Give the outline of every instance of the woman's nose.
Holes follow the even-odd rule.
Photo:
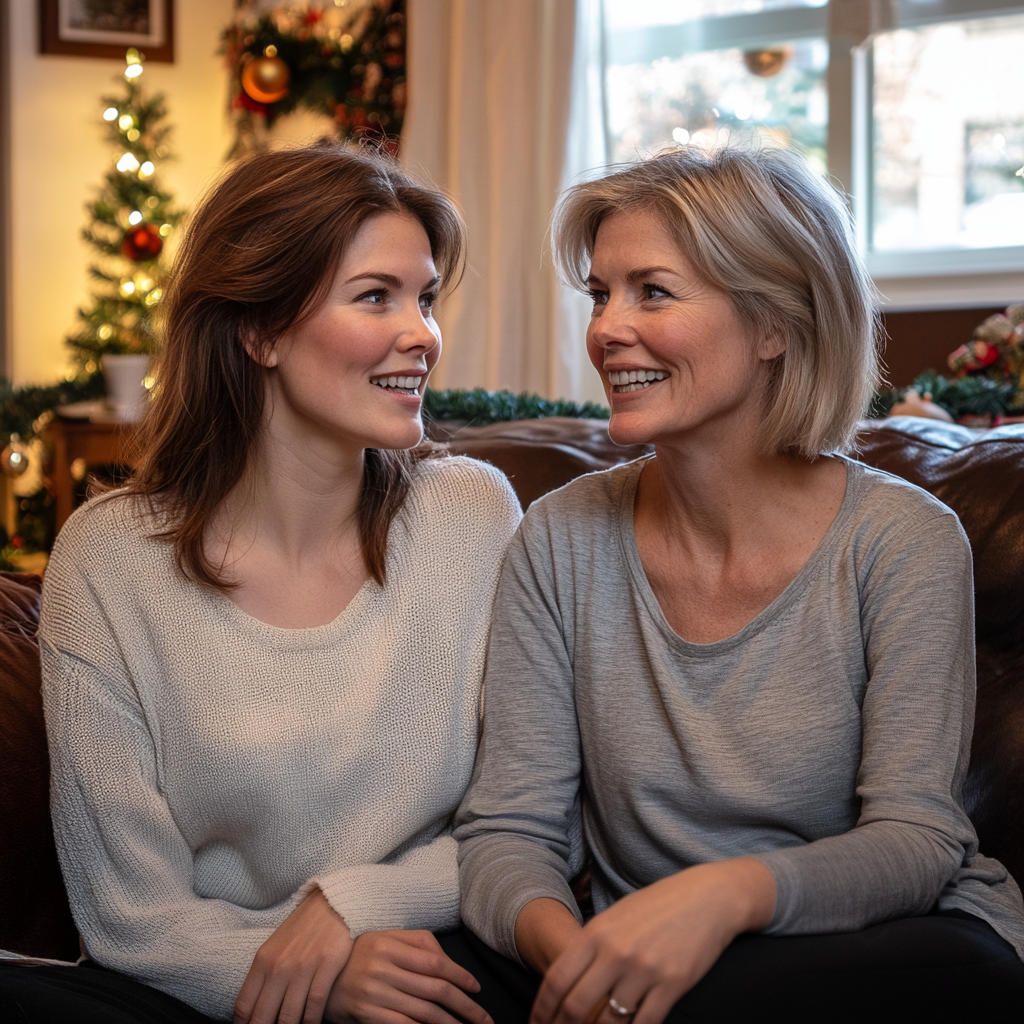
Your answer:
[[[417,306],[416,312],[410,316],[399,338],[399,346],[404,351],[419,349],[429,351],[440,344],[440,334],[439,330],[432,320],[425,317],[422,308]]]
[[[636,336],[626,303],[612,295],[592,319],[588,333],[594,343],[604,348],[620,345],[629,345],[635,342]]]

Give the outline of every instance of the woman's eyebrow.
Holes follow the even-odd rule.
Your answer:
[[[404,286],[401,279],[389,273],[369,271],[354,276],[348,279],[345,283],[347,284],[366,279],[376,280],[400,289]]]
[[[347,284],[362,280],[371,280],[380,281],[400,290],[403,286],[403,280],[389,273],[368,271],[352,277],[344,283]],[[424,285],[424,289],[429,289],[439,285],[442,279],[440,275],[436,275]]]
[[[668,267],[660,266],[651,266],[649,267],[637,268],[627,273],[626,278],[630,281],[636,281],[650,276],[655,273],[667,273],[678,277],[678,271]]]

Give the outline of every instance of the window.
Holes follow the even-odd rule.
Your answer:
[[[870,251],[875,268],[912,264],[921,269],[976,262],[1015,264],[1024,260],[1024,179],[1015,173],[1024,166],[1024,67],[1018,55],[1024,51],[1024,13],[1010,16],[950,21],[880,34],[872,44],[870,70],[872,93],[870,201],[866,206]]]
[[[709,142],[756,136],[769,144],[796,145],[823,174],[826,170],[827,97],[826,74],[828,64],[827,15],[820,0],[699,0],[685,4],[651,0],[606,0],[608,66],[606,75],[608,132],[612,160],[627,160],[670,143]],[[692,20],[696,11],[704,20]]]
[[[749,138],[798,148],[821,173],[834,175],[852,194],[867,263],[877,278],[957,274],[1024,269],[1024,178],[1015,173],[1024,166],[1024,8],[1020,0],[899,0],[861,6],[861,24],[875,35],[851,56],[850,15],[858,0],[843,0],[844,8],[831,13],[825,0],[604,0],[605,126],[611,159],[626,160],[669,144]],[[868,22],[888,11],[888,25]]]

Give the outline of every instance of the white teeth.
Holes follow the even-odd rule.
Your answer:
[[[386,377],[378,377],[370,378],[370,383],[386,389],[390,388],[394,388],[402,390],[413,390],[419,387],[422,380],[422,376],[390,376]]]
[[[612,371],[608,373],[608,379],[611,386],[623,388],[623,392],[637,390],[640,388],[630,385],[638,385],[645,386],[650,382],[664,380],[670,375],[666,372],[659,370],[641,370],[637,371]]]

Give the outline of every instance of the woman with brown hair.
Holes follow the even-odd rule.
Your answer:
[[[107,970],[25,969],[8,999],[32,1020],[174,1021],[233,1017],[238,1024],[338,1021],[488,1021],[466,994],[477,986],[430,934],[458,924],[459,890],[451,816],[469,780],[476,744],[485,639],[501,556],[519,518],[517,499],[499,472],[469,459],[440,457],[422,442],[421,397],[441,346],[431,309],[440,288],[458,278],[465,230],[452,204],[377,157],[326,144],[263,155],[232,170],[195,213],[181,248],[168,300],[158,390],[142,430],[141,461],[128,487],[91,501],[62,530],[47,573],[41,621],[44,696],[52,759],[54,828],[73,912],[90,959]]]

